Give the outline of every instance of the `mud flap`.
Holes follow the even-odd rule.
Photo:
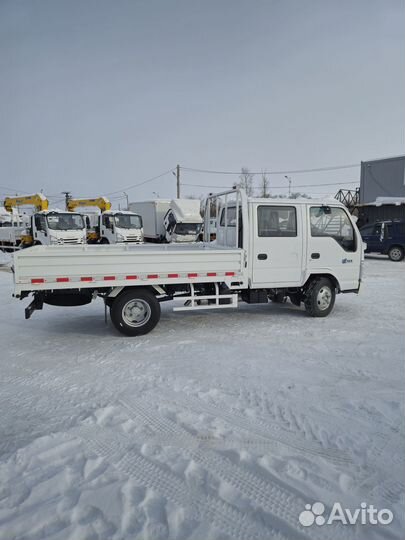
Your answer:
[[[25,319],[28,320],[31,316],[35,310],[42,310],[43,308],[43,296],[37,293],[36,293],[33,300],[25,310]]]

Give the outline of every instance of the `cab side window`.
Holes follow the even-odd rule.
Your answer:
[[[269,206],[259,206],[257,210],[258,228],[258,237],[293,237],[297,236],[297,226],[296,211],[295,207],[281,206]]]
[[[176,224],[176,220],[171,210],[169,210],[164,218],[167,219],[169,232],[170,231],[174,231],[173,230]]]
[[[346,251],[356,252],[356,243],[354,229],[349,217],[343,208],[330,207],[326,206],[321,206],[317,207],[311,207],[310,212],[311,236],[316,237],[331,237]]]
[[[110,220],[110,216],[106,215],[103,215],[102,218],[102,223],[104,227],[109,228],[110,228],[111,224]]]
[[[45,231],[46,229],[46,219],[44,215],[36,215],[35,218],[35,225],[37,230],[41,231]]]

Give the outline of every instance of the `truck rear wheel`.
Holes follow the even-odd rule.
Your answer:
[[[391,246],[388,252],[388,255],[391,261],[397,262],[401,261],[404,257],[404,249],[400,246]]]
[[[325,317],[331,312],[334,306],[336,293],[335,287],[328,278],[314,278],[310,283],[305,292],[304,302],[306,311],[313,317]]]
[[[111,306],[110,313],[112,322],[118,331],[128,336],[135,336],[147,334],[155,327],[160,318],[160,305],[154,294],[148,290],[140,288],[134,288],[123,293],[114,300]]]

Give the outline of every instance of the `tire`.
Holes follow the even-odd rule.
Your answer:
[[[388,255],[391,261],[395,262],[399,262],[403,260],[404,256],[404,248],[400,246],[391,246],[388,252]]]
[[[160,305],[154,294],[146,289],[136,287],[122,293],[113,301],[110,311],[111,320],[118,331],[125,335],[133,337],[146,334],[153,330],[160,318]]]
[[[335,287],[329,279],[321,277],[319,278],[314,278],[310,283],[305,292],[304,302],[306,311],[313,317],[326,317],[332,310],[334,306],[336,293]]]
[[[109,240],[107,238],[103,238],[100,240],[100,244],[102,244],[106,245],[110,244]]]

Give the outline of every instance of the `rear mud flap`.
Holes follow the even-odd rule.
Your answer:
[[[35,310],[42,310],[43,308],[43,296],[37,293],[36,293],[33,300],[25,310],[25,319],[28,320],[31,316]]]

